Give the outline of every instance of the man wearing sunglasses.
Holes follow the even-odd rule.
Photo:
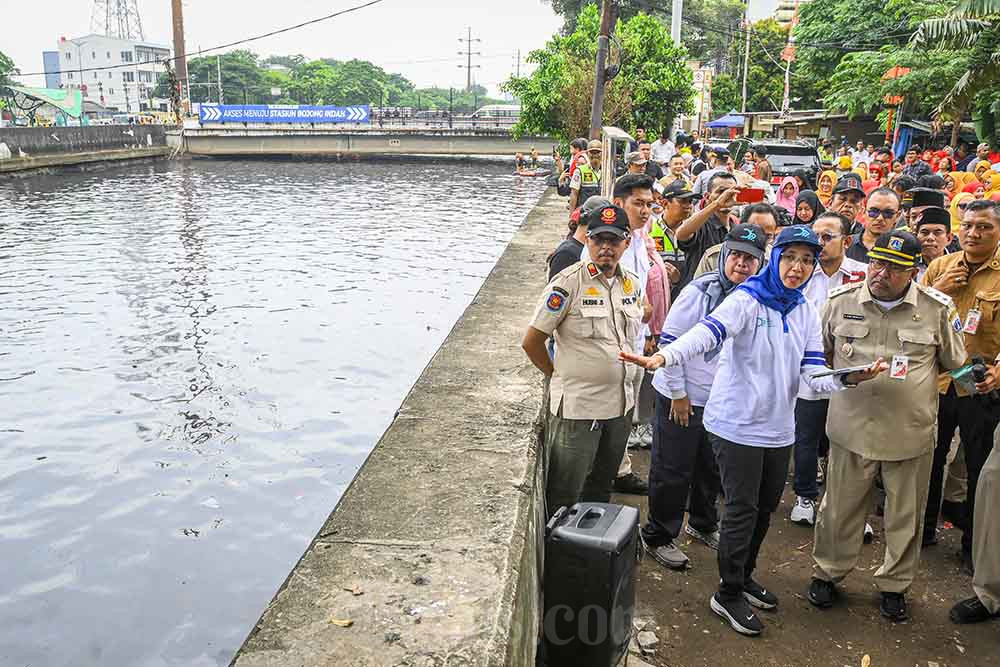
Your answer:
[[[869,251],[874,247],[876,239],[895,228],[900,215],[901,203],[897,194],[890,188],[882,187],[871,191],[864,207],[864,228],[862,232],[856,235],[847,251],[846,256],[853,260],[864,263],[869,262]]]
[[[832,607],[838,596],[836,585],[858,565],[865,520],[870,510],[876,475],[881,473],[885,494],[885,551],[883,563],[872,577],[881,595],[881,614],[894,622],[908,618],[905,595],[917,572],[921,547],[921,523],[931,474],[938,415],[935,380],[939,373],[961,367],[966,355],[958,313],[951,298],[936,290],[914,283],[920,244],[911,233],[897,229],[879,236],[871,249],[866,280],[833,289],[823,312],[822,333],[825,353],[833,368],[853,367],[881,359],[890,361],[889,372],[849,392],[836,392],[831,396],[827,423],[830,451],[825,493],[818,512],[813,552],[814,568],[807,599],[819,608]]]

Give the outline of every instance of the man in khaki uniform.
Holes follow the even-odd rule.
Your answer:
[[[825,354],[834,369],[869,364],[880,358],[889,362],[889,372],[851,391],[834,393],[830,400],[827,426],[830,448],[825,494],[819,509],[815,531],[813,579],[808,592],[809,601],[819,607],[830,607],[838,596],[834,585],[854,569],[862,546],[864,524],[872,502],[876,474],[881,472],[885,493],[885,558],[873,577],[882,596],[881,613],[895,622],[907,618],[905,595],[916,573],[921,545],[921,529],[936,435],[936,377],[941,371],[959,367],[966,358],[957,313],[950,297],[913,282],[921,245],[911,233],[897,230],[880,235],[870,251],[866,281],[832,289],[822,317]]]
[[[980,357],[991,366],[983,392],[995,388],[997,371],[991,368],[1000,351],[1000,208],[991,200],[976,200],[966,208],[959,229],[959,238],[962,251],[940,257],[931,262],[923,278],[924,283],[949,295],[955,302],[962,325],[968,357]],[[972,571],[973,516],[975,511],[976,489],[980,472],[993,447],[993,434],[998,422],[986,414],[975,397],[946,374],[941,376],[939,387],[939,424],[924,526],[924,543],[929,544],[935,542],[935,530],[941,503],[944,468],[956,427],[960,433],[967,474],[966,509],[959,524],[963,531],[962,552],[965,570]]]
[[[547,479],[546,486],[547,516],[551,516],[560,506],[569,506],[581,500],[607,502],[626,445],[634,403],[633,384],[639,369],[618,360],[619,351],[642,353],[635,346],[642,324],[642,287],[638,278],[618,264],[630,241],[628,214],[618,206],[606,206],[589,213],[587,247],[593,261],[571,265],[556,275],[545,290],[521,345],[534,365],[550,378],[550,412],[546,432]],[[547,352],[546,339],[553,334],[556,344],[554,365]]]

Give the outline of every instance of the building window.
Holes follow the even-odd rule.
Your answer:
[[[108,79],[112,79],[113,77],[113,73],[109,71],[108,74]]]
[[[96,52],[94,51],[92,51],[92,59],[95,60],[96,60]]]
[[[73,74],[72,72],[68,72],[67,75],[67,79],[72,80],[73,78]]]
[[[109,87],[108,94],[112,96],[115,95],[115,89]]]
[[[110,60],[111,58],[111,52],[109,51],[107,52],[106,53],[107,59]]]
[[[72,59],[72,55],[70,52],[66,52],[65,57],[66,55],[66,60],[70,60]]]
[[[98,77],[98,73],[96,72],[93,73],[93,78],[96,80]]]
[[[128,71],[127,72],[123,72],[123,81],[128,82],[134,82],[134,72]]]
[[[130,51],[121,51],[121,58],[123,62],[133,62],[133,53]]]

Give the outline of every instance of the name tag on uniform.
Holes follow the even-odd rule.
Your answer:
[[[890,367],[890,378],[900,380],[905,380],[908,372],[908,368],[909,360],[907,356],[901,355],[895,355],[892,360]]]
[[[974,335],[977,331],[981,318],[981,311],[977,308],[973,308],[968,311],[963,331],[965,334]]]
[[[635,304],[637,301],[637,297],[633,295],[634,296],[622,297],[622,305],[627,306]]]

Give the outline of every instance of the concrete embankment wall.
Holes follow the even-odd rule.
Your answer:
[[[235,666],[295,665],[534,666],[536,632],[539,622],[539,582],[542,481],[539,454],[543,400],[541,377],[520,350],[520,342],[544,283],[544,258],[565,225],[565,202],[550,191],[523,223],[480,290],[406,397],[397,415],[314,540],[261,617],[234,660]]]
[[[166,127],[162,125],[109,125],[108,126],[62,127],[0,128],[0,174],[75,165],[81,165],[120,160],[156,157],[169,153],[166,136]]]
[[[233,128],[185,129],[186,153],[203,156],[251,156],[266,157],[289,156],[328,156],[429,155],[512,155],[518,151],[526,153],[534,146],[544,155],[548,155],[554,142],[551,138],[525,136],[515,140],[505,132],[476,132],[456,130],[410,130],[380,131],[375,129],[359,131],[287,129]]]

